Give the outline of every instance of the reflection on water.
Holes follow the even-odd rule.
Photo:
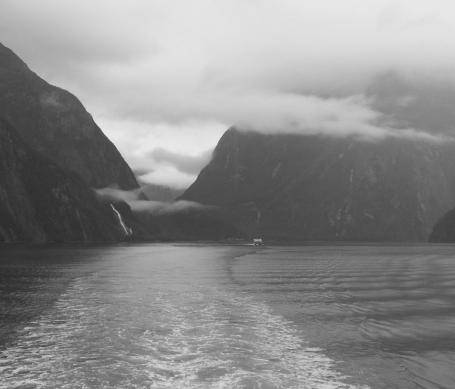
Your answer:
[[[0,388],[58,388],[91,387],[110,388],[347,388],[354,387],[389,388],[455,388],[455,260],[450,246],[273,247],[172,245],[136,245],[92,248],[0,249]]]

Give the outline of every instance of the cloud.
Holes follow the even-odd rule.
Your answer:
[[[207,150],[197,155],[190,155],[178,153],[162,148],[156,148],[148,154],[153,160],[159,163],[169,164],[169,165],[173,166],[182,173],[186,173],[192,175],[197,175],[204,166],[208,163],[210,159],[212,154],[212,150]]]
[[[141,189],[137,190],[126,191],[115,188],[108,187],[95,190],[98,196],[104,200],[113,202],[118,201],[125,201],[130,207],[133,212],[146,213],[154,215],[160,215],[178,213],[190,210],[199,210],[211,208],[212,207],[191,201],[181,200],[170,202],[153,201],[140,199]]]
[[[144,212],[156,215],[171,214],[183,212],[189,210],[200,210],[209,208],[209,207],[196,202],[180,200],[170,203],[154,201],[135,201],[130,204],[131,209],[135,212]]]
[[[234,99],[223,97],[219,100],[213,97],[210,103],[212,112],[216,112],[217,116],[226,120],[232,118],[232,123],[240,129],[271,133],[324,134],[338,137],[353,136],[367,140],[378,140],[389,136],[396,137],[412,137],[435,141],[443,140],[440,135],[427,133],[424,129],[406,128],[394,128],[392,123],[385,123],[386,118],[381,112],[374,109],[372,105],[373,99],[360,94],[341,98],[327,97],[321,97],[313,95],[304,95],[292,93],[246,93]],[[412,102],[408,97],[407,103]],[[220,106],[224,107],[217,111]]]
[[[412,115],[407,115],[404,108],[421,107],[412,102],[412,93],[395,100],[403,108],[398,118],[381,109],[367,90],[375,76],[390,70],[414,82],[440,82],[455,90],[455,3],[450,0],[393,0],[321,0],[317,1],[281,0],[195,0],[190,2],[174,0],[139,0],[57,1],[3,0],[0,4],[0,32],[3,42],[23,57],[30,67],[51,82],[70,90],[78,96],[107,134],[119,148],[133,168],[148,171],[147,179],[178,186],[187,185],[195,176],[195,168],[185,169],[180,155],[195,156],[214,147],[221,134],[233,124],[263,132],[321,133],[334,136],[354,135],[368,139],[380,139],[387,136],[413,137],[434,140],[440,135],[426,133],[433,130],[433,121],[417,120],[419,109]],[[158,161],[149,157],[157,148],[170,151],[165,157],[162,151]],[[426,116],[441,122],[440,115],[426,109]]]
[[[15,49],[43,76],[73,90],[99,112],[107,111],[111,116],[128,117],[156,122],[166,122],[202,116],[213,119],[212,111],[198,112],[197,107],[206,105],[214,91],[235,98],[245,90],[256,92],[297,92],[308,94],[343,92],[349,94],[359,93],[373,75],[388,69],[453,77],[452,69],[455,62],[454,19],[455,6],[452,1],[361,0],[304,2],[293,0],[230,0],[213,2],[205,0],[183,1],[136,0],[127,2],[117,0],[75,1],[42,0],[38,2],[23,0],[2,0],[0,7],[0,30],[4,41]]]
[[[123,120],[117,121],[107,117],[102,117],[98,121],[102,128],[110,128],[110,138],[114,142],[138,176],[146,182],[153,184],[169,186],[173,188],[186,189],[195,179],[198,173],[194,172],[190,173],[179,170],[168,161],[157,161],[149,156],[158,147],[164,149],[172,153],[198,159],[203,163],[204,154],[209,154],[208,150],[212,150],[227,127],[227,124],[211,121],[207,122],[193,120],[180,123],[157,123],[153,124],[131,120]]]
[[[126,191],[111,187],[106,187],[104,188],[96,189],[95,191],[98,196],[106,200],[111,201],[123,201],[127,202],[134,201],[139,199],[140,189],[130,190],[132,191]]]
[[[196,175],[194,174],[188,174],[180,171],[173,166],[165,165],[158,165],[151,171],[138,177],[140,181],[147,183],[170,187],[176,189],[185,189],[195,181]]]

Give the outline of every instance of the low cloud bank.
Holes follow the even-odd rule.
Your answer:
[[[141,190],[138,189],[130,191],[126,191],[110,187],[98,189],[95,191],[99,197],[107,201],[125,201],[130,207],[133,212],[137,212],[146,213],[154,215],[161,215],[178,213],[187,211],[188,210],[196,210],[209,209],[212,207],[195,202],[182,200],[171,202],[166,202],[146,200],[140,199]]]
[[[117,188],[109,187],[94,190],[100,198],[110,201],[123,201],[127,202],[139,200],[140,190],[141,189],[137,189],[129,191],[122,190]]]
[[[445,141],[448,137],[437,134],[431,134],[423,130],[410,127],[400,128],[395,127],[396,123],[387,118],[384,114],[372,108],[373,99],[362,95],[357,95],[341,98],[324,98],[316,96],[293,94],[273,94],[265,95],[249,95],[244,104],[240,101],[235,109],[238,119],[235,125],[240,129],[251,130],[263,133],[290,133],[307,135],[316,134],[338,137],[353,136],[365,140],[379,140],[387,137],[406,138],[413,138],[438,142]]]
[[[149,201],[139,200],[128,203],[134,212],[144,212],[156,215],[170,214],[183,212],[189,210],[197,210],[208,209],[209,207],[199,203],[189,201],[181,200],[170,203],[154,201]]]

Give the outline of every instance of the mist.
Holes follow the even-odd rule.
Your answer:
[[[144,200],[141,194],[141,189],[139,189],[128,191],[110,187],[96,189],[95,191],[98,197],[104,201],[114,202],[119,201],[123,201],[127,203],[133,212],[144,213],[152,215],[162,215],[179,213],[191,210],[202,210],[211,208],[210,206],[204,205],[193,201],[179,200],[171,202],[167,202],[148,200]]]

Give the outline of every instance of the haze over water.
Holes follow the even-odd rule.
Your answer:
[[[337,246],[267,247],[204,245],[160,245],[154,244],[101,247],[6,248],[0,250],[0,388],[355,388],[454,388],[455,384],[455,256],[453,246]]]

